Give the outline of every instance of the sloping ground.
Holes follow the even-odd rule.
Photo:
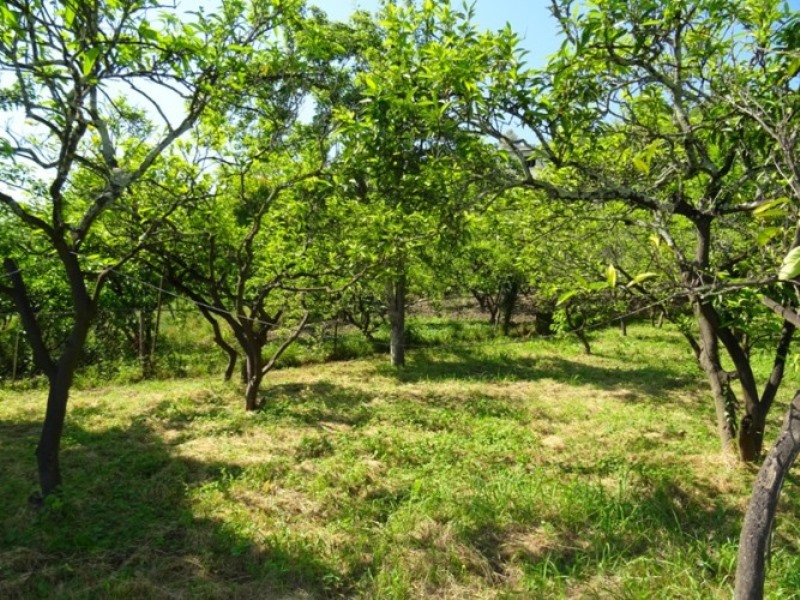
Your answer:
[[[397,373],[377,359],[280,370],[267,381],[265,409],[246,415],[236,388],[208,379],[167,381],[74,393],[63,452],[66,489],[63,500],[37,513],[25,505],[35,479],[33,454],[44,393],[6,391],[0,405],[0,598],[558,598],[725,598],[730,597],[739,524],[754,473],[722,460],[714,431],[713,410],[701,377],[679,336],[666,331],[634,326],[626,339],[613,330],[596,335],[593,356],[583,356],[571,340],[430,349],[412,353],[409,367]],[[774,546],[769,586],[771,598],[792,597],[800,587],[800,560],[797,555],[800,506],[790,480]]]

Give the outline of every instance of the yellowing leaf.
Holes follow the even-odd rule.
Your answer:
[[[651,272],[646,272],[644,273],[638,274],[629,282],[626,287],[631,287],[642,283],[657,276],[657,273]]]
[[[789,202],[789,198],[779,198],[764,203],[760,205],[752,211],[753,217],[764,219],[774,217],[784,217],[789,213],[784,206]]]
[[[782,232],[782,229],[778,227],[766,227],[758,231],[757,238],[757,243],[761,246],[765,246],[773,239]]]
[[[617,271],[613,265],[614,264],[609,264],[606,271],[606,276],[609,287],[613,288],[616,287],[617,281]]]
[[[637,171],[646,175],[650,173],[650,168],[648,162],[637,156],[632,159],[633,164]]]
[[[579,290],[571,290],[566,292],[559,297],[557,301],[556,306],[560,306],[564,304],[577,294]]]
[[[796,247],[790,251],[784,259],[779,271],[778,276],[779,280],[792,280],[800,276],[800,247]]]

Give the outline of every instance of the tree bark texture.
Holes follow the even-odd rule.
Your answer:
[[[405,316],[406,294],[406,277],[405,273],[400,273],[387,285],[387,290],[390,325],[390,350],[391,364],[397,367],[404,366],[405,362]]]
[[[755,481],[753,491],[741,532],[736,575],[735,592],[735,600],[759,600],[763,597],[767,555],[779,498],[784,481],[800,450],[800,391],[798,391],[791,403],[780,434],[761,467]]]

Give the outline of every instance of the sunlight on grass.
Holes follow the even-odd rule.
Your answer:
[[[75,392],[65,434],[63,462],[67,485],[62,502],[38,513],[26,507],[26,497],[35,487],[34,449],[44,394],[40,391],[8,391],[0,404],[1,523],[0,588],[1,597],[398,598],[611,597],[710,598],[730,597],[739,524],[754,473],[725,463],[718,451],[712,407],[702,379],[680,338],[673,332],[633,326],[627,339],[610,330],[596,335],[594,356],[584,356],[572,340],[533,340],[527,343],[413,351],[406,369],[393,371],[380,358],[282,369],[270,375],[264,390],[267,405],[256,414],[245,414],[237,387],[206,378],[144,383]],[[792,597],[798,586],[797,518],[800,505],[789,492],[776,537],[768,591],[772,598]]]

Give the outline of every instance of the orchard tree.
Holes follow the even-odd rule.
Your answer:
[[[300,108],[309,91],[297,80],[276,82],[273,89],[263,89],[225,111],[210,114],[195,144],[214,141],[207,150],[212,169],[168,220],[170,234],[150,249],[158,270],[163,269],[171,286],[193,302],[213,328],[215,342],[229,355],[225,378],[231,379],[240,356],[244,359],[245,409],[257,410],[261,381],[302,332],[311,315],[321,318],[325,303],[319,297],[336,292],[360,275],[360,250],[345,239],[344,217],[350,214],[347,199],[338,197],[330,180],[330,121],[318,114],[307,123],[299,119]],[[282,340],[267,359],[263,354],[273,338]]]
[[[364,43],[352,57],[353,93],[336,114],[341,151],[339,155],[340,181],[372,208],[371,233],[388,260],[384,272],[390,331],[390,350],[392,365],[404,365],[405,314],[409,269],[422,250],[447,240],[450,248],[459,241],[465,211],[477,204],[495,184],[494,174],[498,166],[497,150],[465,125],[453,102],[463,90],[476,93],[494,56],[497,41],[493,34],[479,34],[472,22],[472,13],[453,11],[449,2],[428,0],[419,7],[412,2],[384,2],[375,23],[358,16],[352,25],[353,35]]]
[[[758,43],[756,52],[742,61],[726,63],[715,91],[725,99],[738,116],[756,124],[756,133],[751,142],[765,148],[765,166],[782,180],[785,194],[764,205],[760,213],[760,234],[770,244],[765,244],[775,265],[781,263],[779,279],[793,281],[791,295],[784,290],[783,298],[766,295],[761,299],[784,321],[800,328],[800,316],[796,307],[800,274],[800,224],[797,219],[800,202],[800,14],[785,11],[778,3],[751,3],[748,30]],[[769,547],[782,486],[800,450],[800,394],[796,393],[785,414],[783,426],[757,475],[742,529],[737,565],[735,597],[739,599],[763,598]],[[792,248],[781,261],[786,246]]]
[[[15,124],[3,133],[0,151],[3,155],[0,208],[27,237],[47,250],[46,258],[58,266],[61,278],[69,290],[70,320],[66,340],[54,354],[47,348],[45,330],[37,312],[40,301],[20,265],[23,247],[10,249],[4,258],[5,277],[0,290],[12,299],[23,324],[37,366],[49,380],[47,409],[36,453],[42,496],[50,495],[61,486],[59,450],[71,383],[104,287],[110,274],[132,258],[158,226],[167,207],[159,207],[142,219],[140,237],[101,264],[85,254],[85,247],[107,212],[115,209],[142,180],[174,141],[191,128],[214,95],[237,70],[241,52],[254,37],[277,28],[285,3],[258,2],[247,9],[242,2],[224,3],[222,15],[185,24],[150,0],[69,1],[7,0],[0,5],[3,27],[0,36],[0,107],[16,118]],[[142,137],[142,107],[163,123]],[[178,118],[168,112],[168,97],[181,107]]]
[[[753,227],[753,213],[786,195],[786,185],[768,158],[769,150],[757,142],[762,136],[756,123],[739,112],[713,87],[730,56],[760,55],[760,40],[752,32],[753,21],[763,6],[772,6],[774,18],[782,18],[778,2],[752,2],[748,0],[706,0],[655,3],[643,1],[601,0],[581,8],[569,0],[554,0],[551,5],[564,37],[564,44],[544,72],[519,75],[511,81],[499,77],[491,89],[491,108],[513,116],[536,137],[535,156],[547,165],[547,178],[521,161],[525,186],[546,191],[551,197],[569,202],[621,202],[635,211],[630,220],[644,224],[672,251],[674,263],[680,274],[679,290],[691,301],[699,333],[700,362],[713,391],[720,439],[726,450],[737,436],[741,460],[756,461],[760,455],[766,415],[778,392],[795,327],[786,319],[774,344],[774,367],[760,391],[744,344],[726,317],[735,312],[729,292],[759,281],[764,268],[758,228]],[[744,402],[740,417],[732,381],[740,383]],[[730,356],[734,371],[723,369],[722,351]],[[483,129],[501,138],[498,129],[484,119]],[[744,234],[732,241],[724,232],[734,227]],[[739,74],[744,78],[755,67],[751,64]],[[692,235],[691,244],[685,241],[687,231]]]
[[[186,210],[176,211],[170,222],[174,238],[153,248],[164,261],[157,266],[165,270],[169,284],[194,303],[213,328],[215,341],[229,356],[225,379],[231,379],[239,355],[244,358],[245,406],[248,411],[258,408],[258,394],[263,378],[275,365],[280,356],[301,333],[311,313],[305,309],[300,288],[315,287],[317,273],[308,246],[314,242],[308,226],[315,206],[306,198],[315,194],[315,182],[303,186],[304,180],[313,178],[313,173],[292,176],[275,168],[276,155],[269,155],[270,165],[240,164],[221,165],[216,175],[216,190],[200,201],[187,204]],[[275,332],[288,328],[283,341],[267,360],[262,355]],[[301,169],[306,165],[289,163],[288,168]]]

